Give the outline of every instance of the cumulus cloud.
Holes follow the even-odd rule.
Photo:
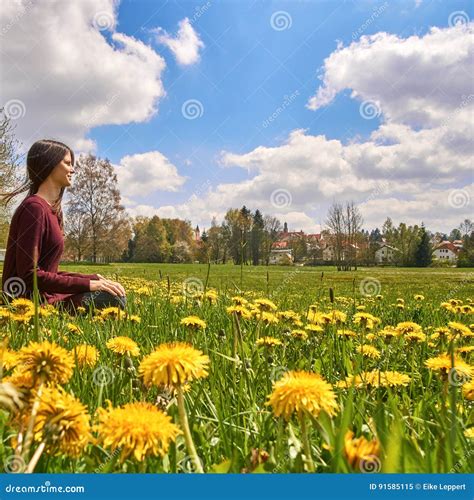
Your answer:
[[[151,151],[141,154],[127,155],[120,160],[120,164],[115,166],[116,171],[121,192],[125,197],[125,203],[135,205],[134,210],[139,210],[138,205],[133,202],[130,198],[135,196],[139,197],[146,196],[157,191],[177,191],[184,183],[186,178],[180,175],[175,165],[170,162],[160,151]]]
[[[26,147],[39,138],[50,137],[62,140],[80,151],[94,150],[95,144],[87,136],[90,129],[102,125],[147,121],[157,110],[157,105],[164,92],[161,77],[165,64],[164,59],[149,46],[132,37],[116,31],[118,3],[114,0],[82,0],[78,2],[65,2],[61,0],[51,0],[47,2],[33,2],[26,0],[5,3],[9,7],[0,11],[3,40],[0,63],[4,69],[0,91],[1,105],[15,114],[16,133]],[[111,42],[104,35],[109,32]]]
[[[433,27],[426,35],[401,38],[393,34],[383,33],[362,37],[359,41],[351,43],[348,47],[340,47],[324,60],[322,78],[322,84],[308,103],[308,107],[313,110],[329,105],[338,93],[346,89],[351,89],[353,97],[362,101],[370,100],[380,105],[381,110],[386,120],[418,126],[428,127],[442,125],[474,90],[473,82],[469,75],[472,71],[472,66],[474,51],[474,22],[445,29]]]
[[[187,17],[179,22],[179,26],[177,34],[174,38],[161,28],[153,30],[156,34],[156,38],[158,42],[168,47],[171,51],[179,64],[184,65],[190,65],[199,61],[200,57],[199,50],[204,48],[204,44],[195,30]]]

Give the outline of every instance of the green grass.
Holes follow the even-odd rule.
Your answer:
[[[469,472],[472,467],[472,448],[463,432],[473,424],[472,403],[463,396],[461,383],[451,383],[425,367],[424,360],[472,343],[472,337],[457,337],[453,343],[428,340],[434,329],[454,321],[468,325],[473,323],[473,315],[450,312],[440,307],[440,303],[455,298],[467,303],[472,296],[474,275],[471,269],[430,269],[366,268],[353,272],[337,272],[332,268],[282,267],[244,267],[242,278],[240,266],[171,265],[167,264],[114,264],[103,266],[61,266],[65,270],[89,273],[96,272],[123,282],[128,292],[128,312],[141,317],[139,325],[126,320],[109,320],[99,324],[86,315],[73,318],[63,315],[40,318],[41,335],[71,350],[76,344],[87,343],[96,346],[100,353],[98,364],[93,368],[76,369],[66,388],[86,405],[93,421],[96,409],[109,400],[114,407],[133,401],[162,402],[174,420],[179,421],[175,397],[161,388],[143,389],[135,371],[126,367],[130,362],[108,350],[105,341],[117,335],[129,336],[139,345],[142,355],[131,360],[136,370],[142,357],[163,343],[177,340],[190,342],[210,357],[210,372],[207,378],[193,382],[186,396],[187,409],[193,438],[205,471],[303,472],[302,434],[298,419],[287,422],[275,417],[266,402],[275,382],[288,370],[303,370],[320,373],[333,386],[348,376],[371,370],[398,371],[411,377],[410,383],[402,388],[335,389],[339,410],[333,418],[321,413],[318,419],[312,418],[309,427],[311,453],[318,472],[361,472],[361,463],[351,467],[344,452],[344,436],[348,430],[381,443],[378,457],[366,467],[389,472]],[[322,334],[312,334],[305,342],[293,338],[289,332],[297,326],[282,322],[268,327],[255,319],[240,321],[243,342],[235,347],[236,326],[226,310],[232,296],[241,294],[252,300],[259,297],[270,297],[282,311],[291,308],[300,314],[304,325],[309,305],[316,304],[318,311],[327,312],[337,309],[347,314],[346,328],[356,331],[356,338],[343,338],[336,332],[341,326],[329,325]],[[36,472],[188,472],[193,469],[183,439],[179,438],[164,458],[150,457],[143,464],[130,459],[121,464],[113,450],[91,444],[78,459],[44,453],[36,468]],[[379,328],[405,321],[413,321],[421,325],[428,338],[423,342],[411,343],[401,336],[387,343],[378,338],[369,342],[360,326],[352,323],[352,317],[362,303],[367,311],[382,320]],[[11,349],[18,350],[32,339],[34,332],[29,326],[10,321],[3,327]],[[183,293],[183,281],[189,288],[216,289],[219,296],[217,304],[195,300]],[[16,433],[15,423],[4,413],[2,460],[7,460],[13,452],[9,438]],[[191,333],[179,324],[182,317],[196,315],[207,322],[206,331]],[[379,359],[367,359],[355,350],[361,343],[374,345],[382,353]],[[257,348],[254,342],[265,334],[282,340],[282,345],[272,349]],[[106,385],[97,384],[97,369],[113,375]],[[149,297],[138,290],[146,283],[153,285],[153,292]],[[81,333],[69,333],[66,324],[72,321],[81,328]],[[257,448],[269,454],[266,460],[255,460]],[[397,297],[405,299],[405,309],[395,307]],[[424,294],[425,300],[415,301],[414,294]],[[330,301],[329,288],[334,290],[335,302]]]

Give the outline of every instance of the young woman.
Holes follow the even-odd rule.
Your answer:
[[[62,198],[66,187],[70,186],[74,168],[74,152],[63,143],[51,140],[40,140],[33,144],[27,155],[27,166],[28,180],[16,190],[3,196],[3,200],[7,204],[20,193],[28,191],[28,195],[17,208],[11,221],[2,277],[2,290],[10,299],[21,296],[32,297],[34,268],[36,263],[38,288],[42,299],[51,304],[64,305],[70,312],[79,306],[86,307],[92,305],[98,308],[112,306],[125,307],[126,298],[123,286],[98,274],[83,274],[58,271],[58,267],[64,248]]]

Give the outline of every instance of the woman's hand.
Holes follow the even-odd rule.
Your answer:
[[[90,292],[100,291],[104,291],[116,296],[124,297],[126,295],[123,286],[118,283],[106,279],[99,275],[100,280],[90,280]]]
[[[107,279],[101,275],[99,274],[97,274],[100,280],[103,280],[108,282],[116,287],[118,287],[121,293],[118,295],[125,297],[126,295],[126,293],[124,287],[119,283],[112,280]]]

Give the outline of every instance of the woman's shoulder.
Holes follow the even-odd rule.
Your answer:
[[[36,215],[46,213],[50,207],[47,201],[39,196],[35,195],[29,195],[21,202],[16,211],[18,214],[26,212],[33,214],[31,215]]]

